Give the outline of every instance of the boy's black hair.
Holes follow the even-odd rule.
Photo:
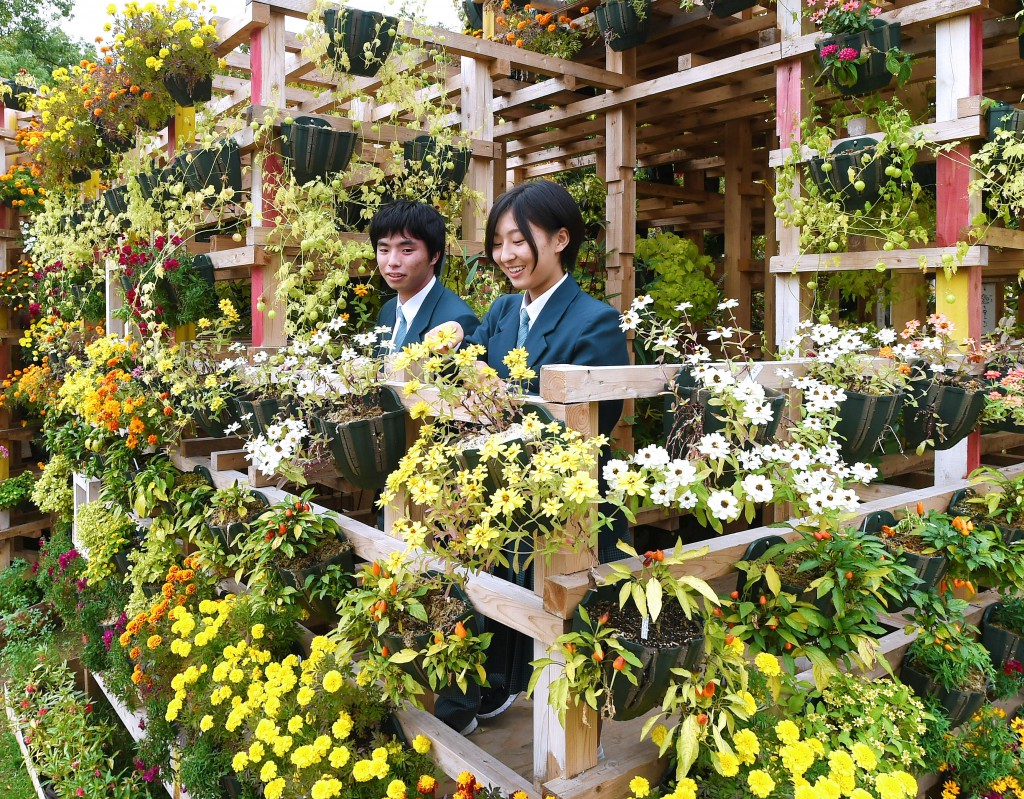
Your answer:
[[[433,206],[425,203],[406,200],[396,200],[381,207],[370,222],[369,231],[370,240],[375,251],[380,239],[393,234],[404,234],[412,238],[423,241],[432,260],[437,255],[437,260],[434,264],[434,275],[440,275],[445,259],[446,229],[443,217]]]
[[[506,212],[511,211],[517,227],[529,246],[536,260],[538,252],[530,227],[531,223],[551,235],[564,227],[569,233],[569,243],[560,253],[561,265],[566,272],[575,267],[577,256],[585,236],[585,227],[580,210],[576,202],[565,188],[549,180],[535,180],[518,185],[501,195],[495,202],[488,216],[485,234],[484,247],[485,256],[493,263],[492,249],[496,226]]]

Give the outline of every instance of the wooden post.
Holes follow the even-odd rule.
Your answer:
[[[464,134],[475,139],[493,140],[493,114],[491,110],[493,95],[493,80],[486,62],[479,59],[461,57],[462,91],[461,126]],[[495,166],[492,160],[479,157],[472,157],[467,178],[468,188],[483,195],[482,207],[478,207],[474,201],[467,201],[462,208],[462,238],[471,241],[483,241],[487,212],[494,202],[495,185],[494,180]]]
[[[636,104],[627,104],[606,114],[605,121],[605,178],[607,188],[605,237],[607,274],[606,293],[612,306],[621,312],[631,305],[636,292],[634,259],[636,248],[635,211],[636,207],[636,187],[634,176],[636,161]],[[636,50],[632,49],[619,53],[606,48],[606,69],[632,77],[636,76]],[[615,445],[629,452],[633,450],[632,426],[620,422],[614,431]],[[624,402],[623,419],[634,415],[634,400]],[[630,359],[634,355],[630,345]]]
[[[252,32],[250,50],[252,104],[285,108],[285,15],[273,10],[268,25]],[[252,267],[251,303],[252,309],[252,346],[281,346],[285,344],[284,325],[286,313],[285,304],[277,302],[276,295],[281,256],[276,254],[267,254],[263,264]],[[282,159],[277,153],[267,153],[263,159],[254,159],[252,177],[253,227],[274,227],[277,216],[273,206],[273,195],[283,170]],[[266,310],[260,311],[257,307],[262,297]],[[274,319],[268,314],[274,310]]]
[[[742,194],[743,186],[752,180],[752,139],[750,119],[728,121],[725,132],[725,221],[724,225],[725,243],[725,297],[739,300],[739,305],[735,310],[737,323],[746,330],[751,327],[751,293],[749,276],[741,271],[741,263],[751,259],[752,239],[750,202]]]
[[[982,17],[972,13],[936,22],[936,119],[938,123],[958,118],[958,100],[980,94],[982,90]],[[973,176],[970,164],[971,144],[961,144],[948,153],[940,153],[937,158],[937,203],[936,242],[939,247],[956,245],[961,231],[980,210],[980,197],[970,195],[969,185]],[[979,339],[982,333],[982,272],[980,266],[960,268],[952,277],[940,272],[936,274],[936,311],[946,315],[955,324],[957,337]],[[935,453],[934,479],[937,486],[961,478],[980,464],[980,428],[955,447]]]
[[[566,713],[564,726],[560,723],[557,715],[548,704],[549,683],[560,674],[559,666],[546,667],[533,693],[534,733],[534,782],[539,785],[557,777],[571,778],[597,765],[598,733],[593,712],[585,719],[588,708],[570,705]],[[537,561],[534,565],[534,592],[543,597],[545,578],[555,575],[577,574],[597,565],[597,554],[595,549],[581,553],[575,552],[556,553],[549,562]],[[598,402],[582,405],[567,406],[565,417],[567,425],[587,435],[596,435],[598,420]],[[534,641],[534,659],[548,656],[547,647],[543,642]]]

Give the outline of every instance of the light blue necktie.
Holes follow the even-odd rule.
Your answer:
[[[399,352],[401,349],[407,334],[407,323],[405,315],[401,308],[397,308],[398,323],[392,339],[392,352]]]
[[[517,340],[517,348],[522,348],[528,335],[530,324],[530,319],[526,308],[525,306],[521,308],[520,317],[520,322]]]

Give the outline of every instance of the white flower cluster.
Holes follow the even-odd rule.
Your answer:
[[[754,425],[768,425],[773,419],[771,407],[766,401],[766,393],[765,388],[748,376],[738,380],[731,372],[724,369],[714,368],[702,363],[694,366],[691,373],[703,386],[717,396],[734,400],[730,405],[733,418],[741,424]]]
[[[282,461],[291,459],[298,452],[309,432],[304,422],[294,419],[286,419],[280,423],[268,426],[266,436],[258,436],[245,443],[245,448],[249,455],[253,465],[265,476],[272,477],[277,473]]]
[[[815,378],[806,377],[795,380],[793,385],[802,392],[802,409],[807,416],[812,417],[837,411],[840,405],[847,397],[843,389],[823,382]],[[820,429],[820,422],[813,420],[805,420],[805,424],[811,429]]]

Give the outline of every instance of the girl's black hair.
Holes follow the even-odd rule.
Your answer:
[[[382,206],[371,220],[369,228],[369,237],[375,251],[380,239],[389,235],[402,234],[424,242],[432,260],[437,255],[437,260],[434,265],[434,274],[440,274],[445,259],[446,229],[443,217],[433,206],[425,203],[406,200],[397,200]]]
[[[585,227],[580,210],[576,202],[565,188],[549,180],[534,180],[516,186],[503,194],[496,200],[489,213],[485,232],[484,249],[486,258],[494,264],[492,250],[497,222],[510,210],[517,227],[527,243],[536,261],[539,253],[530,228],[531,223],[552,236],[564,227],[569,233],[569,244],[559,253],[563,270],[568,271],[575,267],[577,256],[585,236]]]

